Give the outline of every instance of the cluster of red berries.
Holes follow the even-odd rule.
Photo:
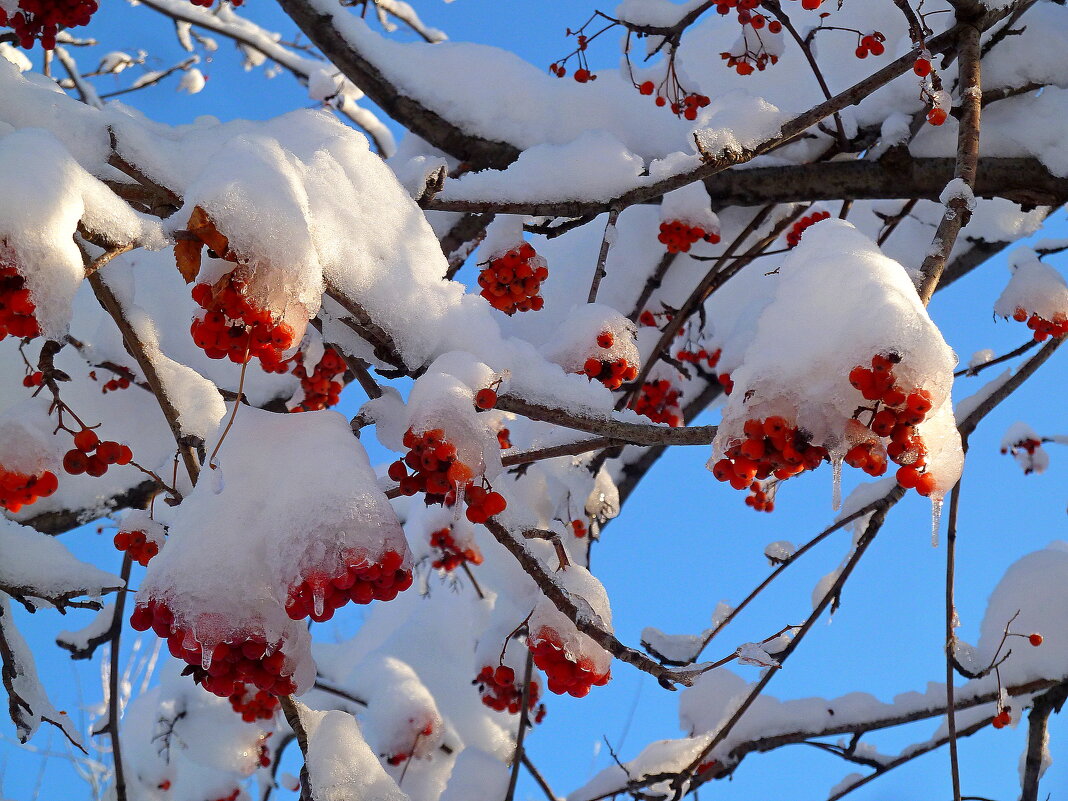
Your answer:
[[[270,648],[261,635],[235,636],[215,645],[206,655],[190,631],[176,624],[174,613],[164,601],[152,600],[145,604],[138,604],[131,615],[130,624],[136,631],[146,631],[151,628],[159,637],[166,638],[171,655],[186,662],[195,682],[217,696],[229,698],[244,684],[251,684],[260,690],[278,695],[289,695],[296,691],[296,686],[292,678],[292,665],[287,666],[285,656],[278,647]]]
[[[386,761],[389,765],[394,766],[400,765],[411,757],[414,750],[414,745],[412,752],[402,752],[390,755],[386,757]],[[416,735],[416,742],[419,738],[433,736],[433,723],[428,723]]]
[[[472,683],[477,686],[483,704],[497,711],[507,711],[513,714],[519,714],[522,702],[522,689],[516,682],[514,669],[503,665],[495,668],[485,665]],[[535,724],[541,724],[546,714],[545,704],[538,705],[539,689],[537,682],[531,681],[529,685],[527,707]]]
[[[681,116],[686,119],[692,121],[696,119],[698,109],[708,106],[711,102],[708,96],[695,93],[681,95],[678,100],[671,102],[670,107],[671,111],[677,116]],[[658,96],[655,102],[657,106],[662,106],[667,105],[667,99],[662,96]]]
[[[271,760],[270,751],[266,741],[273,735],[273,732],[267,732],[261,734],[258,745],[257,762],[259,767],[266,768],[271,765]]]
[[[40,333],[40,327],[34,315],[36,308],[25,285],[25,279],[18,271],[15,265],[7,262],[0,256],[0,340],[9,335],[26,339],[37,337]]]
[[[688,252],[691,246],[699,240],[714,244],[720,242],[720,236],[714,232],[706,232],[701,226],[691,226],[679,220],[661,222],[658,241],[666,246],[668,253]]]
[[[19,43],[25,49],[32,48],[34,41],[40,39],[43,49],[52,50],[56,47],[56,39],[59,29],[87,25],[92,15],[98,8],[97,0],[20,0],[18,11],[11,15],[0,9],[0,26],[8,26],[13,28]]]
[[[807,470],[816,469],[828,456],[826,449],[820,446],[811,444],[809,435],[780,416],[772,416],[763,420],[750,418],[743,425],[744,440],[733,444],[725,450],[724,457],[714,464],[712,472],[715,478],[722,482],[729,482],[734,489],[749,490],[755,481],[761,481],[773,476],[777,479],[784,480]]]
[[[884,43],[885,37],[879,30],[872,33],[861,37],[860,42],[855,52],[856,58],[863,59],[869,55],[876,56],[882,55],[885,51]]]
[[[1029,315],[1025,309],[1019,307],[1014,311],[1013,319],[1018,322],[1026,322],[1028,328],[1034,332],[1033,337],[1035,341],[1041,342],[1051,337],[1058,337],[1068,334],[1068,318],[1061,316],[1056,316],[1052,321],[1047,320],[1036,314]]]
[[[798,220],[794,222],[786,237],[789,248],[794,248],[799,244],[802,235],[805,230],[815,223],[830,217],[830,213],[826,211],[820,211],[812,214],[803,216]]]
[[[632,381],[638,376],[638,367],[623,358],[611,360],[591,356],[585,360],[582,372],[590,379],[596,379],[602,382],[608,389],[613,390],[620,388],[625,381]],[[614,335],[609,331],[602,331],[598,336],[596,342],[599,347],[606,350],[612,347],[615,341]]]
[[[346,363],[339,353],[331,347],[327,347],[319,361],[310,374],[304,364],[304,354],[298,351],[293,358],[295,362],[292,372],[301,382],[301,386],[304,393],[304,400],[289,411],[297,412],[323,410],[338,403],[343,384],[335,379],[338,375],[343,375],[346,369]]]
[[[369,604],[372,600],[389,601],[412,585],[412,571],[403,567],[404,555],[388,549],[376,563],[355,552],[347,554],[342,571],[333,576],[323,571],[314,571],[289,589],[285,610],[290,619],[299,620],[309,616],[314,622],[324,622],[332,618],[335,611],[350,601],[357,604]]]
[[[1002,454],[1011,453],[1018,461],[1022,467],[1025,475],[1030,475],[1036,471],[1036,463],[1034,458],[1037,451],[1041,448],[1043,441],[1038,439],[1028,437],[1015,442],[1010,446],[1000,448]],[[1019,458],[1026,452],[1027,458]]]
[[[714,369],[717,365],[721,355],[721,348],[711,352],[704,348],[694,351],[683,349],[679,350],[675,357],[680,361],[698,364],[704,361],[710,369]]]
[[[106,473],[110,464],[125,465],[130,464],[133,458],[132,450],[126,445],[113,441],[101,441],[93,429],[85,428],[75,434],[73,443],[75,447],[67,452],[63,458],[63,469],[71,475],[87,474],[94,477],[100,477]]]
[[[41,386],[44,382],[44,374],[40,371],[34,371],[24,376],[22,383],[24,387],[31,388],[37,386]]]
[[[995,729],[1001,729],[1011,724],[1012,720],[1012,712],[1010,707],[999,708],[998,714],[992,718],[992,724]]]
[[[543,627],[533,635],[528,644],[535,664],[546,674],[548,690],[559,695],[568,694],[579,699],[588,694],[592,686],[604,686],[610,680],[610,669],[602,674],[597,673],[591,660],[584,657],[575,662],[569,657],[559,634],[551,627]]]
[[[767,485],[755,481],[750,484],[749,489],[750,493],[745,499],[745,504],[757,511],[769,512],[774,512],[774,493],[769,493]]]
[[[544,299],[539,295],[541,284],[549,276],[545,262],[528,242],[523,244],[499,256],[489,260],[481,271],[477,280],[481,290],[480,294],[495,308],[509,315],[532,310],[537,311],[544,307]]]
[[[678,404],[679,398],[679,391],[671,386],[671,382],[665,379],[644,382],[640,392],[631,403],[631,408],[637,413],[645,416],[655,423],[665,423],[674,428],[683,424]]]
[[[159,545],[154,541],[149,539],[143,530],[133,530],[129,531],[121,530],[115,536],[113,541],[116,549],[129,554],[131,558],[142,566],[146,566],[153,557],[159,553]]]
[[[729,395],[733,392],[734,383],[729,373],[722,373],[717,375],[717,380],[722,387],[725,394]]]
[[[741,54],[733,54],[727,51],[721,52],[721,59],[725,60],[727,68],[733,68],[738,75],[745,76],[749,75],[756,71],[763,71],[770,65],[777,64],[778,56],[765,51],[755,52],[748,51]]]
[[[131,384],[130,379],[124,376],[120,376],[106,381],[102,389],[102,393],[105,394],[111,391],[115,391],[129,388]]]
[[[259,358],[265,371],[283,373],[288,371],[282,353],[294,345],[294,331],[289,324],[276,320],[269,310],[256,307],[247,297],[245,281],[234,271],[228,274],[214,286],[204,283],[196,284],[192,291],[193,300],[205,311],[203,318],[194,319],[190,330],[194,341],[210,359],[228,358],[237,365],[248,361],[253,357]]]
[[[571,520],[570,526],[575,537],[580,539],[586,536],[588,532],[588,529],[585,522],[581,520]]]
[[[245,685],[236,685],[234,692],[229,696],[229,700],[235,713],[239,714],[245,722],[253,723],[257,720],[271,720],[279,706],[279,702],[277,696],[262,690],[256,690]]]
[[[0,506],[12,512],[17,512],[24,506],[35,503],[38,499],[52,495],[58,487],[58,478],[51,472],[46,470],[39,475],[27,475],[12,470],[8,470],[0,466]]]
[[[900,360],[898,354],[884,355],[877,354],[871,359],[871,369],[860,366],[854,367],[849,374],[849,382],[865,399],[876,403],[867,427],[880,438],[890,438],[883,456],[881,443],[868,441],[853,447],[845,456],[845,461],[852,466],[864,469],[869,475],[878,476],[886,471],[886,457],[901,466],[896,475],[898,483],[906,489],[916,489],[920,495],[929,496],[935,489],[936,482],[934,476],[926,471],[926,447],[915,427],[924,421],[932,408],[931,394],[920,387],[908,392],[896,384],[893,368]]]
[[[453,538],[451,528],[446,527],[430,533],[430,546],[439,549],[441,555],[431,563],[434,569],[442,569],[449,573],[462,564],[467,563],[478,565],[482,563],[483,559],[482,555],[473,544],[462,549]]]

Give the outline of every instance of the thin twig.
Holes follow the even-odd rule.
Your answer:
[[[616,222],[620,212],[618,208],[612,208],[609,214],[602,241],[588,297],[588,303],[595,303],[602,278],[606,275],[606,263],[608,254],[612,244],[615,240],[617,235]]]
[[[515,750],[512,762],[510,780],[504,801],[513,801],[518,778],[519,770],[524,754],[524,742],[526,731],[529,726],[528,704],[533,663],[533,654],[529,650],[526,658],[520,706],[520,717]]]

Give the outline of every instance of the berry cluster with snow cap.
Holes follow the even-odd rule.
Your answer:
[[[1013,276],[993,306],[995,314],[1024,323],[1033,331],[1033,338],[1040,342],[1052,337],[1058,337],[1068,334],[1068,283],[1056,269],[1040,260],[1033,250],[1021,247],[1010,255],[1010,268]]]
[[[532,245],[525,242],[489,259],[484,265],[477,280],[481,290],[480,294],[495,308],[511,316],[514,312],[537,311],[543,308],[544,300],[540,295],[541,284],[549,276],[545,259],[538,255]]]
[[[166,530],[164,526],[149,516],[146,512],[136,511],[124,515],[118,531],[112,541],[118,551],[128,553],[133,560],[145,567],[158,554],[164,543]]]
[[[671,386],[671,382],[665,379],[644,382],[639,394],[635,397],[630,406],[635,412],[644,416],[657,423],[665,423],[673,427],[677,427],[683,424],[682,412],[679,406],[679,391]]]
[[[14,470],[6,469],[0,464],[0,506],[12,512],[17,512],[24,506],[31,505],[41,498],[48,497],[54,493],[58,487],[57,477],[49,470],[36,475],[28,475]]]
[[[714,444],[716,456],[709,464],[718,478],[742,489],[770,476],[780,480],[827,460],[842,460],[875,476],[885,472],[888,459],[900,464],[899,483],[937,499],[955,484],[962,466],[960,440],[952,415],[949,392],[956,359],[929,318],[907,273],[847,222],[826,219],[810,227],[773,277],[775,298],[761,312],[752,338],[728,380],[735,384]],[[833,299],[827,295],[826,286],[837,286]]]

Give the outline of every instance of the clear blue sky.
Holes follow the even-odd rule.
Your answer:
[[[829,469],[789,482],[779,495],[776,514],[755,514],[742,505],[740,495],[715,482],[705,470],[706,448],[669,451],[628,503],[624,517],[610,525],[594,553],[593,568],[609,591],[619,638],[636,645],[642,627],[650,624],[676,634],[702,631],[717,600],[739,601],[765,573],[762,545],[780,538],[803,543],[831,520]],[[898,507],[845,590],[842,608],[830,623],[822,621],[768,689],[783,698],[868,691],[885,700],[942,678],[942,608],[944,549],[929,546],[929,505],[911,494]],[[1006,405],[991,415],[974,437],[964,479],[958,594],[965,639],[974,640],[987,596],[1006,567],[1022,555],[1064,535],[1068,450],[1052,446],[1053,467],[1045,475],[1027,477],[996,449],[1007,425],[1022,418],[1043,434],[1068,432],[1063,415],[1064,353],[1060,353]],[[612,684],[580,700],[552,697],[546,722],[527,740],[531,755],[559,794],[571,790],[611,762],[600,738],[604,735],[625,760],[649,740],[679,736],[675,699],[648,677],[617,663]],[[569,51],[563,28],[580,24],[595,5],[585,0],[455,0],[421,0],[417,6],[425,21],[446,31],[452,39],[478,41],[511,49],[541,66]],[[262,118],[309,104],[306,93],[284,74],[270,81],[257,69],[238,84],[241,64],[223,41],[215,61],[202,67],[210,77],[207,89],[195,98],[173,93],[178,78],[125,99],[155,119],[180,124],[206,112],[222,118]],[[1024,341],[1023,327],[993,320],[989,311],[1007,273],[997,258],[933,301],[931,313],[963,360],[982,347],[1003,353]],[[701,795],[728,792],[732,797],[817,799],[854,767],[816,750],[790,746],[774,754],[750,757],[737,771],[731,787],[712,786]],[[815,581],[838,565],[848,546],[847,533],[836,534],[797,565],[726,634],[712,657],[804,618]],[[1016,766],[1027,731],[1023,728],[980,734],[962,743],[964,793],[1006,800],[1018,795]],[[150,50],[149,68],[162,69],[183,57],[166,22],[147,9],[111,0],[99,14],[95,31],[109,50]],[[75,708],[80,692],[95,699],[99,680],[83,665],[75,668],[52,643],[55,630],[78,627],[87,616],[40,613],[24,630],[34,646],[40,669],[58,707]],[[925,798],[949,798],[947,755],[937,751],[855,793],[857,799],[909,798],[922,786]],[[33,797],[41,763],[11,745],[12,726],[0,721],[0,797],[24,801]],[[64,800],[88,797],[87,789],[58,758],[47,763],[39,797]],[[118,570],[109,535],[97,538],[90,526],[63,537],[78,555]],[[1051,728],[1053,765],[1044,779],[1044,790],[1068,789],[1067,725],[1056,719]],[[935,726],[924,724],[873,739],[889,752],[927,736]],[[355,628],[360,612],[348,609],[321,632],[326,637]],[[282,17],[268,0],[249,0],[249,7],[267,24]],[[954,396],[967,395],[983,378],[963,380]],[[32,744],[48,748],[51,736],[46,726]],[[541,798],[537,789],[524,782],[519,797]],[[607,46],[599,55],[608,67],[616,57]],[[116,89],[128,84],[130,72],[114,78]],[[342,411],[352,411],[359,399],[350,394]],[[1062,218],[1046,234],[1066,233]],[[739,668],[749,679],[757,678],[756,668]],[[64,750],[60,738],[52,736],[51,747]]]

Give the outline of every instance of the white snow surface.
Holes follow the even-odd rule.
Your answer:
[[[356,722],[351,715],[338,711],[319,711],[301,708],[301,717],[308,734],[308,747],[307,764],[316,798],[325,801],[407,801],[408,797],[387,774],[381,764],[364,739]]]

